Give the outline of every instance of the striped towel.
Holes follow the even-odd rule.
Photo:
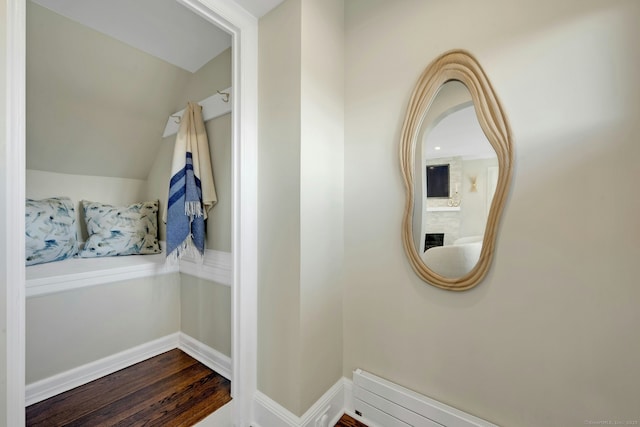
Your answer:
[[[202,116],[201,106],[193,102],[189,102],[181,120],[175,144],[171,172],[166,216],[167,228],[167,256],[176,259],[186,253],[201,260],[204,254],[205,246],[205,222],[208,212],[217,202],[207,136]]]

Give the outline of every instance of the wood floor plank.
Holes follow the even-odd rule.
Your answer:
[[[117,425],[120,421],[147,409],[151,406],[161,403],[170,397],[174,393],[182,391],[194,381],[198,381],[202,378],[210,374],[210,370],[203,365],[199,364],[195,364],[169,377],[157,380],[143,388],[113,401],[108,405],[104,406],[81,417],[66,425],[70,427],[92,425],[104,425],[108,423],[111,425]]]
[[[230,401],[230,382],[217,374],[211,374],[191,384],[185,389],[174,393],[162,401],[148,407],[145,411],[141,411],[117,424],[122,427],[143,425],[148,426],[167,426],[165,427],[192,425],[204,418],[212,412],[212,408],[218,408]]]
[[[345,414],[341,418],[335,426],[336,427],[367,427],[366,425]]]
[[[230,393],[230,382],[223,377],[181,351],[176,349],[130,367],[27,408],[27,426],[91,426],[136,425],[189,426],[202,419],[231,400]]]

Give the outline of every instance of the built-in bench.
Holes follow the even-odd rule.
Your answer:
[[[183,258],[177,264],[167,260],[164,253],[153,255],[139,255],[93,258],[72,258],[62,261],[36,265],[26,267],[26,296],[31,297],[126,280],[180,272],[225,285],[232,286],[232,253],[212,250],[206,250],[203,263],[199,263],[195,259]]]

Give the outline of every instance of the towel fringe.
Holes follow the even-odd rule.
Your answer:
[[[203,213],[202,205],[200,201],[187,201],[189,202],[185,202],[185,215],[189,216],[192,220],[193,217],[200,217],[204,214]]]
[[[185,257],[190,258],[200,265],[202,265],[204,260],[204,254],[200,252],[193,242],[193,236],[190,234],[181,244],[174,249],[171,253],[167,254],[167,260],[173,264],[177,264],[179,259]]]

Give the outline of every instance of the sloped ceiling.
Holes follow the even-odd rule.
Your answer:
[[[230,35],[189,10],[176,0],[30,0],[40,5],[81,24],[114,38],[154,56],[193,73],[232,45]],[[236,3],[258,18],[262,16],[284,0],[235,0]]]
[[[145,179],[149,171],[168,116],[179,109],[176,102],[192,74],[182,69],[81,25],[32,3],[27,3],[27,61],[26,65],[27,85],[26,144],[27,168],[32,169],[71,174]]]
[[[72,20],[134,47],[188,71],[195,72],[231,45],[231,36],[189,10],[174,0],[52,0],[31,0],[36,3]]]
[[[153,162],[168,116],[183,108],[184,93],[195,70],[208,68],[202,67],[230,47],[230,36],[173,0],[32,0],[27,3],[27,168],[69,174],[146,179]],[[256,16],[261,16],[282,0],[238,0],[239,4]]]

